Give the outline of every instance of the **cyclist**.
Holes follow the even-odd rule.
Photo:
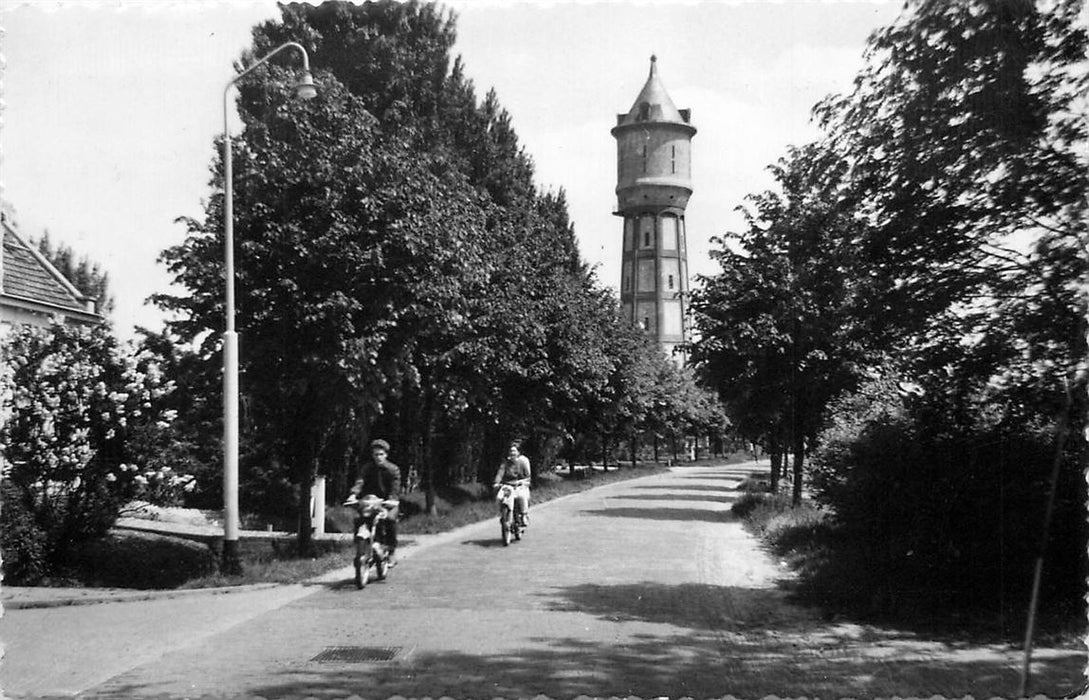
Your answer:
[[[498,489],[501,484],[507,483],[515,486],[515,513],[523,527],[528,526],[529,488],[529,480],[531,476],[530,461],[520,453],[520,443],[516,441],[510,444],[507,457],[502,461],[493,480],[493,488]]]
[[[386,501],[399,501],[401,478],[399,467],[388,460],[390,445],[386,440],[378,439],[370,443],[372,459],[361,466],[356,480],[350,491],[352,497],[357,498],[363,495],[372,494]],[[385,525],[384,541],[388,544],[391,564],[398,544],[397,527],[397,520],[399,513],[399,504],[387,508],[387,518],[383,521]],[[358,528],[358,522],[354,525]]]

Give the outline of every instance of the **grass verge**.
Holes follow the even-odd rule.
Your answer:
[[[293,541],[288,547],[272,548],[258,552],[242,552],[242,574],[230,576],[217,572],[189,579],[177,588],[184,589],[193,589],[248,585],[262,583],[293,584],[306,581],[351,563],[351,541],[339,542],[323,541],[314,543],[315,551],[309,556],[299,556]]]
[[[733,513],[743,520],[747,529],[759,538],[779,559],[784,560],[794,569],[804,573],[823,558],[830,529],[830,523],[827,512],[804,500],[798,507],[792,507],[790,495],[765,493],[752,489],[741,496],[731,509]]]

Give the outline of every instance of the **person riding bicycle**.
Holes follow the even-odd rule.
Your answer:
[[[378,439],[370,443],[372,459],[361,466],[356,480],[349,492],[354,499],[369,494],[377,496],[384,501],[390,500],[399,501],[401,482],[400,467],[387,460],[390,444],[384,440]],[[385,530],[384,539],[388,545],[391,564],[398,544],[397,527],[397,520],[399,513],[399,505],[387,509],[387,518],[383,521]],[[359,515],[354,526],[359,527]]]
[[[493,488],[497,490],[504,483],[512,484],[518,482],[522,482],[515,490],[515,512],[519,513],[520,521],[523,527],[528,525],[529,489],[528,482],[531,476],[530,461],[520,453],[520,443],[516,441],[510,444],[507,457],[502,461],[493,480]]]

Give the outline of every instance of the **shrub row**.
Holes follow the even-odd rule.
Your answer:
[[[827,431],[812,463],[811,484],[818,500],[793,509],[785,496],[754,492],[742,494],[733,509],[776,555],[788,559],[800,573],[800,590],[820,605],[837,611],[900,620],[983,619],[1008,638],[1022,635],[1041,538],[1055,448],[1053,434],[1046,430],[977,427],[961,432],[934,429],[900,406],[887,406],[881,412],[871,406],[846,416],[835,431]],[[1063,454],[1052,520],[1048,533],[1038,612],[1043,622],[1056,631],[1078,631],[1072,626],[1083,620],[1089,558],[1087,551],[1086,497],[1078,443]]]

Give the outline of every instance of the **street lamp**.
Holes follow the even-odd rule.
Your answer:
[[[239,535],[238,478],[239,419],[238,408],[238,342],[235,323],[233,220],[233,177],[231,139],[228,118],[228,93],[233,85],[281,51],[288,48],[296,48],[302,57],[303,67],[295,87],[296,98],[307,100],[315,97],[317,92],[309,67],[308,54],[299,43],[288,42],[275,49],[245,70],[229,80],[224,89],[223,99],[224,111],[224,205],[226,312],[225,330],[223,335],[224,447],[224,538],[222,555],[223,571],[228,574],[241,573],[238,545]]]

